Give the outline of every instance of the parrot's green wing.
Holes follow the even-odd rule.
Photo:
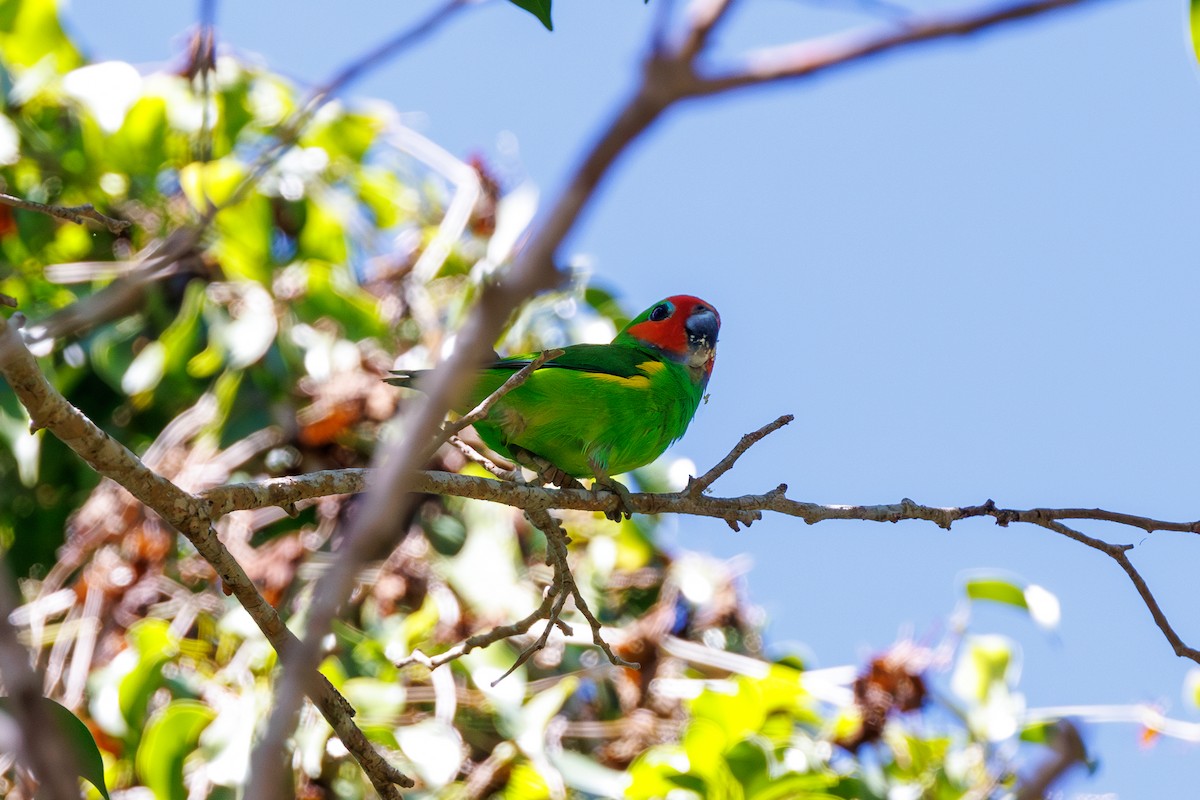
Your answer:
[[[610,375],[622,378],[631,378],[645,374],[638,367],[648,361],[657,361],[661,358],[648,349],[640,347],[617,347],[599,344],[577,344],[563,348],[563,354],[545,363],[538,369],[564,369]],[[498,360],[481,370],[477,391],[472,393],[473,405],[481,400],[501,385],[511,374],[530,364],[538,353],[518,355]],[[420,389],[420,383],[431,370],[393,371],[386,382],[402,387]]]
[[[540,369],[566,369],[612,375],[623,378],[630,378],[644,374],[640,366],[648,361],[657,361],[661,359],[648,349],[640,347],[615,347],[609,344],[578,344],[563,348],[563,354],[545,363]],[[526,354],[500,360],[488,369],[493,370],[516,371],[530,364],[537,354]]]

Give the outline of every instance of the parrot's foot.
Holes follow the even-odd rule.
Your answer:
[[[631,494],[628,488],[602,470],[592,467],[596,476],[592,488],[592,492],[599,499],[600,491],[609,491],[616,495],[618,500],[616,509],[605,512],[605,517],[614,522],[619,522],[623,519],[631,519],[633,515]]]
[[[546,459],[531,452],[517,447],[510,447],[511,452],[518,464],[537,473],[539,481],[543,484],[555,485],[565,489],[584,489],[583,485],[576,479]]]

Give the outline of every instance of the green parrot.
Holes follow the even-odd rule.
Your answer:
[[[625,497],[611,477],[652,462],[684,434],[698,407],[713,369],[720,317],[711,304],[689,295],[675,295],[662,300],[638,315],[608,344],[577,344],[563,348],[562,354],[540,366],[525,382],[496,401],[487,417],[474,425],[480,437],[493,450],[536,471],[548,481],[567,486],[566,476],[591,477]],[[499,360],[481,371],[473,389],[455,410],[459,413],[468,413],[535,356],[520,355]],[[424,371],[394,372],[388,383],[417,389]]]

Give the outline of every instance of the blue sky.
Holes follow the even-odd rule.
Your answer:
[[[949,505],[1098,506],[1171,519],[1198,519],[1197,302],[1200,298],[1200,81],[1186,38],[1184,2],[1106,1],[994,32],[890,55],[800,84],[690,104],[673,112],[623,159],[563,252],[587,254],[598,280],[618,291],[632,311],[673,293],[695,293],[717,305],[725,324],[709,402],[675,452],[712,464],[745,432],[789,411],[798,420],[760,445],[713,488],[720,494],[759,492],[785,481],[797,499],[834,503],[920,502]],[[725,556],[751,554],[750,595],[769,611],[771,641],[800,643],[825,666],[858,661],[909,631],[936,638],[959,598],[963,571],[994,567],[1051,589],[1062,601],[1063,623],[1052,636],[1005,609],[980,609],[974,627],[1011,634],[1024,646],[1023,689],[1030,705],[1153,702],[1182,719],[1200,719],[1180,693],[1190,663],[1175,657],[1119,567],[1102,555],[1038,528],[967,522],[948,533],[928,524],[804,523],[770,517],[735,536],[720,522],[681,519],[673,535],[680,545]],[[613,105],[630,89],[653,3],[557,3],[555,34],[501,2],[471,11],[424,45],[367,76],[351,93],[393,101],[427,135],[457,155],[494,152],[500,135],[515,135],[521,154],[507,169],[529,176],[550,197]],[[218,7],[222,39],[303,82],[314,82],[405,23],[395,4],[261,1]],[[1102,769],[1066,783],[1067,795],[1171,796],[1200,779],[1196,747],[1168,740],[1143,750],[1131,725],[1089,729]],[[177,52],[195,8],[142,0],[76,1],[67,16],[94,57],[126,59],[150,68]],[[1180,534],[1145,535],[1096,525],[1087,532],[1138,545],[1132,556],[1185,640],[1200,643],[1194,576],[1199,544]],[[873,20],[852,3],[761,0],[743,7],[719,43],[724,54]]]

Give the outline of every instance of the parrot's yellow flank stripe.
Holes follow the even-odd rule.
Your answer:
[[[614,382],[620,385],[632,388],[648,388],[650,384],[649,377],[641,376],[624,377],[605,373],[578,373],[591,380],[599,380],[609,382]]]

